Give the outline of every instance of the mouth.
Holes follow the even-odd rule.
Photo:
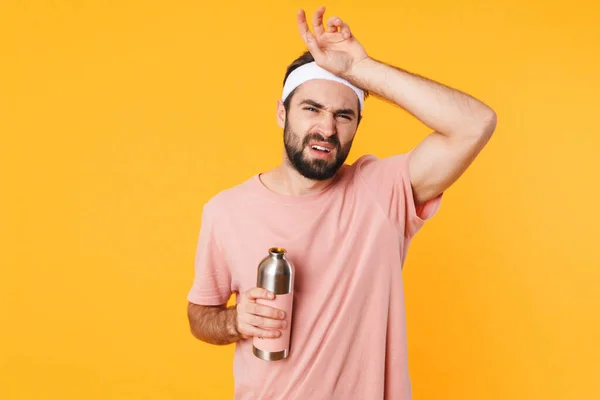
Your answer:
[[[336,148],[335,146],[329,143],[312,143],[308,146],[309,152],[313,158],[322,160],[327,161],[331,160],[334,156],[334,151]]]
[[[316,145],[312,145],[311,148],[314,150],[326,153],[330,153],[331,151],[332,150],[323,146]]]
[[[326,154],[330,153],[335,149],[334,145],[328,142],[313,142],[309,144],[309,145],[312,150]]]

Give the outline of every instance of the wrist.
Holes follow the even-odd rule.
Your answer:
[[[237,318],[237,306],[232,306],[227,308],[226,313],[227,313],[226,326],[228,334],[237,341],[237,340],[241,339],[242,335],[240,333],[238,329]]]
[[[373,69],[378,62],[368,56],[365,57],[354,63],[348,72],[343,78],[358,86],[364,86],[367,76],[368,78],[369,71]],[[363,89],[368,89],[363,87]]]

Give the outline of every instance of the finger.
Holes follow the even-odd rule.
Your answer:
[[[247,311],[251,314],[264,317],[275,319],[285,319],[285,312],[282,310],[267,306],[256,303],[248,304]]]
[[[313,26],[316,36],[321,36],[324,32],[323,20],[323,16],[325,11],[325,7],[321,6],[316,10],[314,15],[313,18]]]
[[[275,298],[275,297],[274,293],[262,288],[256,287],[247,291],[247,296],[249,300],[264,299],[271,300]]]
[[[286,321],[282,320],[266,318],[250,314],[248,314],[242,317],[244,322],[256,327],[261,328],[283,328],[287,324]]]
[[[307,36],[311,34],[310,30],[309,30],[307,22],[305,13],[303,9],[299,9],[297,16],[297,20],[299,32],[301,36],[306,43],[307,40]]]
[[[329,18],[327,24],[327,28],[328,32],[332,32],[333,33],[338,32],[338,28],[342,25],[342,21],[339,17],[335,16]]]
[[[268,330],[262,329],[249,325],[245,325],[239,330],[243,335],[248,337],[271,338],[276,338],[282,335],[279,330],[273,329]]]
[[[340,30],[345,40],[353,36],[352,35],[349,25],[347,23],[343,23]]]
[[[283,328],[287,325],[287,321],[275,319],[266,318],[247,313],[245,314],[239,315],[239,325],[243,325],[266,329]]]
[[[298,11],[298,26],[300,34],[304,41],[309,51],[317,63],[324,57],[324,53],[321,50],[315,37],[308,28],[304,11],[302,9]]]

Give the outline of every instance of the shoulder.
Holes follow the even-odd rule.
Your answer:
[[[209,217],[218,218],[225,216],[231,212],[231,211],[243,206],[249,192],[255,176],[253,176],[236,185],[218,192],[210,197],[203,206],[203,211],[204,215]]]
[[[365,177],[375,174],[376,175],[383,173],[390,173],[395,174],[408,167],[408,164],[410,153],[402,153],[391,156],[385,157],[379,157],[373,154],[366,154],[356,159],[356,161],[349,165],[349,169],[353,170],[356,174]]]

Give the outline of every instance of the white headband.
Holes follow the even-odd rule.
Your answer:
[[[359,100],[360,106],[359,114],[362,110],[364,105],[364,91],[344,79],[318,66],[314,61],[301,66],[292,71],[288,77],[283,88],[282,98],[283,102],[293,90],[306,81],[314,79],[326,79],[344,84],[352,89],[356,94]]]

